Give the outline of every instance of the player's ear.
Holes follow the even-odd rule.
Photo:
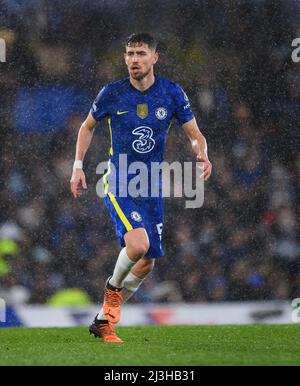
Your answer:
[[[128,53],[124,52],[124,59],[127,66],[127,54]]]
[[[159,56],[158,52],[155,52],[153,56],[153,64],[156,64],[159,58]]]

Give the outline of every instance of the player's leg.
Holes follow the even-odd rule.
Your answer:
[[[127,198],[125,199],[112,200],[108,195],[104,200],[110,214],[114,222],[116,234],[120,242],[121,246],[125,247],[121,251],[117,260],[112,277],[108,279],[105,287],[104,302],[101,310],[90,327],[90,332],[96,336],[101,338],[106,342],[122,342],[116,335],[112,322],[117,323],[120,318],[120,306],[123,300],[121,290],[124,280],[134,265],[147,251],[149,247],[149,240],[140,217],[136,216],[137,210],[135,203]],[[135,216],[130,215],[135,212]]]
[[[127,276],[124,281],[124,286],[122,291],[123,297],[123,304],[135,293],[146,277],[152,270],[154,266],[155,259],[150,259],[143,255],[136,263],[131,270]],[[101,312],[97,315],[93,323],[90,327],[90,334],[94,334],[96,338],[97,337],[101,337],[104,342],[115,343],[122,343],[123,341],[117,336],[114,328],[112,323],[107,320],[102,308]]]
[[[125,303],[138,289],[144,280],[153,269],[155,263],[155,259],[151,259],[143,256],[133,267],[125,279],[123,288],[122,292],[123,298],[123,303]]]
[[[117,323],[120,318],[120,306],[123,300],[121,290],[124,284],[124,280],[129,273],[133,269],[133,279],[135,288],[137,289],[146,275],[153,267],[153,262],[144,260],[137,264],[147,253],[151,259],[157,256],[162,256],[162,250],[158,235],[161,224],[154,225],[154,229],[150,229],[150,233],[155,232],[156,234],[154,242],[155,248],[151,248],[152,240],[152,236],[149,235],[144,227],[143,218],[148,217],[148,211],[145,212],[145,217],[139,215],[133,203],[127,200],[123,203],[119,199],[119,207],[117,212],[112,207],[111,202],[107,199],[105,202],[114,221],[116,233],[122,245],[125,246],[121,252],[114,270],[113,277],[113,282],[115,286],[107,282],[103,306],[94,323],[90,328],[90,332],[108,342],[121,342],[121,340],[116,336],[111,322]],[[108,334],[106,339],[102,333],[101,328],[104,328],[105,324],[109,325],[106,329],[112,331],[112,335]],[[127,229],[128,223],[131,227],[130,231]],[[122,216],[120,216],[120,209],[122,209]],[[155,222],[151,221],[151,228]],[[151,205],[150,212],[154,211]],[[127,232],[123,230],[125,225]],[[130,297],[126,296],[126,300]],[[136,264],[136,269],[133,268]]]
[[[107,320],[112,323],[118,323],[120,319],[120,307],[123,301],[122,292],[125,279],[135,264],[146,254],[149,248],[149,241],[147,233],[144,228],[137,228],[125,233],[124,238],[126,247],[122,249],[117,260],[112,277],[109,278],[106,284],[103,306],[98,316],[98,320]]]
[[[112,276],[109,280],[109,284],[116,288],[122,288],[124,285],[124,281],[129,272],[138,261],[145,256],[149,248],[149,241],[147,233],[144,228],[138,228],[127,232],[124,236],[126,247],[122,249],[119,256]]]
[[[123,299],[123,303],[125,302],[135,293],[146,277],[152,270],[154,266],[156,258],[160,258],[164,255],[162,239],[163,219],[163,208],[161,199],[151,199],[147,200],[143,200],[143,205],[140,209],[141,216],[143,219],[143,223],[147,232],[150,246],[145,256],[138,261],[131,270],[124,282],[124,287],[122,291]]]

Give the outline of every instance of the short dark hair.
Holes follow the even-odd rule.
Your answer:
[[[126,47],[136,45],[143,44],[143,43],[148,45],[150,49],[152,49],[156,51],[158,43],[154,37],[148,33],[132,33],[127,39],[125,45]]]

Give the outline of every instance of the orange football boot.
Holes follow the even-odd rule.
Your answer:
[[[112,323],[118,323],[120,320],[120,307],[123,301],[123,297],[120,289],[112,287],[109,283],[109,279],[108,278],[105,290],[103,306],[103,312],[107,320]]]
[[[123,339],[122,341],[117,335],[114,327],[110,322],[106,321],[102,321],[98,320],[96,315],[94,322],[89,328],[89,330],[90,334],[94,334],[95,338],[101,338],[104,342],[109,343],[123,343]]]

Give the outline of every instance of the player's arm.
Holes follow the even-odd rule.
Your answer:
[[[82,187],[87,190],[86,178],[83,169],[83,161],[91,142],[96,124],[97,123],[90,112],[85,120],[82,124],[79,131],[77,140],[76,149],[76,153],[72,176],[70,182],[71,187],[71,191],[75,199],[80,195],[81,186]]]
[[[201,177],[203,176],[205,181],[209,180],[212,170],[212,165],[208,158],[207,149],[207,143],[205,138],[201,132],[198,126],[195,117],[193,119],[183,124],[182,126],[186,134],[190,140],[192,145],[193,150],[196,155],[198,160],[204,164],[204,169],[203,173]]]

